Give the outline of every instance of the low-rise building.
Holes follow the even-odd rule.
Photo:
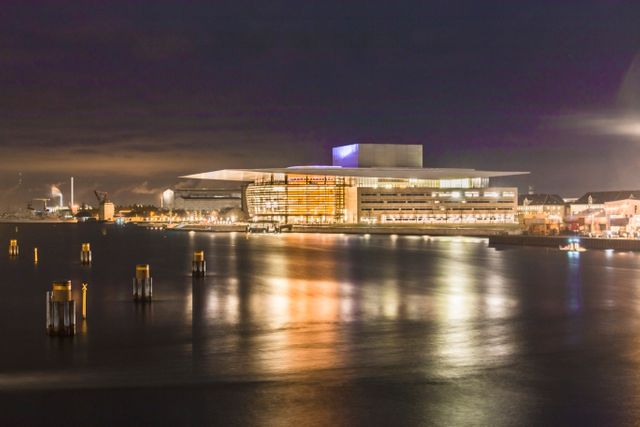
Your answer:
[[[640,208],[640,190],[623,190],[617,191],[589,192],[569,204],[565,222],[568,229],[594,235],[622,235],[637,234],[639,219],[636,214]]]
[[[556,194],[537,193],[531,194],[523,194],[518,196],[518,213],[545,213],[551,215],[555,215],[561,218],[565,216],[565,207],[566,203],[562,197]]]
[[[628,199],[605,202],[604,211],[607,217],[607,230],[616,235],[628,236],[637,234],[640,227],[640,199],[630,198]]]
[[[98,212],[99,220],[104,221],[112,221],[114,220],[115,210],[115,205],[111,202],[104,202],[100,204]]]
[[[530,234],[540,234],[545,235],[554,234],[558,234],[562,228],[565,211],[565,202],[563,198],[557,194],[535,193],[520,195],[518,198],[518,211],[520,223],[525,231]]]
[[[633,198],[640,199],[640,190],[622,190],[620,191],[610,191],[588,192],[583,195],[576,200],[569,203],[567,215],[572,216],[578,214],[586,210],[604,209],[605,203]]]

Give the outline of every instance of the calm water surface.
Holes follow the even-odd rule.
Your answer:
[[[164,232],[108,225],[18,225],[0,225],[0,323],[4,337],[0,354],[0,420],[3,425],[52,424],[52,419],[91,425],[193,424],[244,425],[622,425],[640,422],[640,255],[592,250],[575,256],[552,249],[516,247],[490,248],[484,239],[302,234],[264,235]],[[55,279],[72,279],[78,303],[81,280],[89,281],[88,321],[78,323],[78,335],[70,340],[45,336],[45,293]],[[154,281],[154,302],[135,305],[130,295],[135,263],[149,263]],[[190,278],[191,254],[196,249],[205,249],[210,274],[204,279]],[[80,243],[92,244],[94,263],[90,267],[79,264]],[[22,255],[16,260],[7,258],[8,239],[18,238]],[[39,247],[40,264],[33,265],[33,246]]]

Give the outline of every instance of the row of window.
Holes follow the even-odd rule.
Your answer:
[[[441,188],[445,189],[458,188],[486,188],[489,184],[489,178],[473,178],[451,179],[410,179],[398,178],[394,179],[390,178],[362,177],[358,177],[353,180],[354,184],[361,188]]]
[[[453,205],[468,204],[504,204],[515,205],[515,200],[472,200],[452,201],[446,200],[442,201],[438,200],[381,200],[372,199],[374,200],[361,200],[361,204],[409,204],[414,205],[437,204]]]
[[[450,223],[470,224],[479,223],[512,223],[516,222],[513,215],[494,214],[496,215],[476,215],[446,216],[421,216],[393,215],[383,215],[379,218],[362,218],[361,222],[366,223],[377,222],[378,220],[382,223],[427,223],[425,224]]]
[[[464,210],[461,209],[450,209],[422,208],[418,209],[414,208],[410,209],[396,208],[363,208],[360,212],[380,211],[417,212],[415,211],[434,212],[460,212]],[[491,208],[477,209],[480,211],[502,211],[511,212],[513,209],[506,207],[489,207]],[[471,208],[469,209],[465,209],[464,211],[475,211],[475,208]]]
[[[470,198],[482,197],[493,198],[516,198],[516,193],[512,191],[505,191],[501,192],[497,191],[487,191],[483,192],[475,191],[449,191],[445,192],[410,193],[376,193],[362,192],[360,196],[367,197],[375,196],[380,197],[429,197],[452,198],[459,198],[463,197]]]

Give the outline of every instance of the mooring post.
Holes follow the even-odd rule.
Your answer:
[[[87,313],[87,293],[88,283],[83,281],[82,286],[82,319],[86,321]]]
[[[76,332],[76,319],[75,302],[72,298],[72,289],[71,280],[65,281],[55,281],[52,286],[52,290],[47,292],[46,320],[47,322],[46,328],[49,335],[60,336],[73,336]]]
[[[12,257],[18,256],[19,251],[18,242],[16,239],[11,239],[9,243],[9,255]]]
[[[147,264],[137,264],[136,269],[135,276],[133,280],[133,293],[134,301],[151,301],[152,297],[152,279],[150,275],[150,266]]]
[[[204,277],[206,274],[206,263],[204,255],[204,249],[199,251],[195,251],[193,255],[192,268],[192,275],[195,277]]]
[[[81,258],[81,263],[86,265],[91,264],[92,260],[92,255],[90,247],[90,243],[82,243],[81,249],[80,260]]]

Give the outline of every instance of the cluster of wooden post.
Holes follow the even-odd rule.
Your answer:
[[[14,257],[18,256],[19,252],[18,242],[16,239],[12,239],[9,243],[9,255],[10,257]]]
[[[133,279],[133,297],[135,302],[144,302],[151,301],[153,290],[153,283],[152,278],[150,275],[150,266],[147,264],[136,264],[135,276]]]
[[[76,334],[76,304],[72,297],[72,284],[71,280],[53,282],[51,291],[47,291],[46,296],[46,333],[53,336],[72,336]],[[87,315],[87,293],[88,283],[82,282],[82,306],[81,311],[83,320],[85,320]]]
[[[72,297],[72,285],[71,280],[53,282],[51,290],[46,292],[46,333],[53,336],[73,336],[76,332],[76,304]],[[137,302],[150,302],[153,294],[153,282],[150,272],[150,264],[137,264],[135,271],[135,276],[133,280],[133,299]],[[204,277],[206,273],[206,263],[204,251],[200,250],[193,253],[192,266],[192,277]],[[90,265],[92,261],[92,255],[89,243],[82,243],[80,255],[80,262],[85,265]],[[82,282],[82,301],[81,314],[84,321],[87,316],[87,299],[88,283]],[[9,257],[17,257],[19,253],[18,239],[10,239],[9,244]],[[34,263],[38,265],[39,259],[38,248],[34,247]]]

